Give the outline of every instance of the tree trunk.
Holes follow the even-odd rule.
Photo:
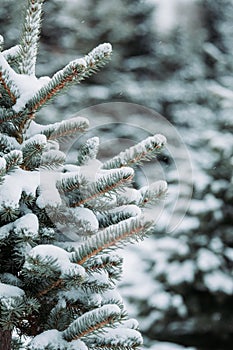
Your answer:
[[[0,331],[0,350],[11,350],[11,338],[12,332],[9,330],[5,330],[4,332],[1,328]]]

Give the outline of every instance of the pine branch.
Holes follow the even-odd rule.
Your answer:
[[[22,268],[22,275],[24,280],[24,284],[28,286],[36,295],[39,298],[46,296],[51,292],[56,293],[56,291],[70,289],[73,287],[79,287],[83,282],[86,276],[84,268],[70,262],[70,254],[61,248],[50,245],[38,245],[29,251],[31,252],[26,256],[25,262]]]
[[[119,320],[121,313],[120,309],[115,305],[105,305],[101,307],[88,312],[78,318],[64,331],[63,330],[63,335],[64,339],[70,342],[74,340],[85,338],[92,335],[97,331],[101,331],[103,328],[107,327],[112,326]]]
[[[12,78],[12,74],[11,74],[13,70],[12,69],[7,62],[2,53],[0,53],[0,83],[3,87],[10,99],[13,105],[14,104],[16,103],[16,100],[19,96],[19,92],[17,87],[14,82]]]
[[[82,285],[82,290],[83,290],[87,293],[95,293],[102,294],[107,291],[113,289],[114,286],[109,279],[108,281],[105,280],[99,280],[97,276],[95,276],[95,278],[86,279],[86,280]]]
[[[136,216],[141,215],[141,210],[135,205],[130,204],[123,202],[122,205],[111,210],[105,211],[106,212],[102,211],[98,215],[99,227],[102,228],[108,227],[108,226],[116,224],[131,217],[135,217]],[[121,197],[120,195],[120,199],[121,201]]]
[[[56,185],[59,191],[66,192],[64,193],[72,192],[78,190],[86,185],[87,182],[85,178],[79,174],[68,173],[67,176],[64,177],[65,174],[63,174],[63,176],[62,180],[59,180]]]
[[[19,114],[15,113],[11,108],[7,108],[3,106],[1,106],[0,109],[0,124],[2,124],[12,120],[19,117]],[[2,133],[3,129],[2,131],[2,125],[0,125],[1,129],[0,129]],[[9,135],[9,132],[8,133]]]
[[[152,222],[145,222],[140,218],[131,218],[120,223],[116,225],[113,225],[104,230],[99,232],[95,235],[82,244],[74,254],[73,258],[78,264],[82,265],[90,259],[95,256],[110,249],[116,249],[123,246],[125,244],[142,239],[146,236],[152,227]]]
[[[57,288],[58,289],[62,288],[63,284],[63,280],[60,278],[59,278],[46,288],[40,291],[37,295],[38,298],[40,298],[46,295],[53,290]]]
[[[0,156],[2,153],[2,155],[7,153],[14,149],[13,144],[12,146],[12,141],[10,137],[6,135],[2,134],[0,134]]]
[[[48,170],[56,169],[62,166],[64,163],[66,159],[66,157],[64,153],[58,150],[49,150],[51,151],[44,152],[42,155],[40,163],[40,169],[50,169]]]
[[[4,38],[1,34],[0,36],[0,53],[3,49],[4,43]]]
[[[27,170],[33,170],[40,167],[41,159],[43,153],[46,149],[47,143],[46,137],[43,135],[36,135],[25,142],[22,148],[23,157],[23,161],[21,167],[22,169]]]
[[[106,194],[110,194],[117,190],[121,189],[128,184],[132,180],[134,173],[131,168],[122,168],[105,176],[101,176],[96,182],[86,186],[86,188],[79,195],[77,199],[75,198],[72,200],[71,205],[72,207],[76,207],[90,202],[97,199],[102,196]],[[95,204],[98,205],[98,203]]]
[[[56,73],[49,82],[49,83],[41,88],[31,100],[29,100],[27,106],[29,110],[29,113],[33,113],[40,108],[58,93],[65,88],[73,84],[78,83],[88,76],[95,72],[109,60],[111,52],[111,44],[102,44],[97,47],[86,56],[82,59],[78,59],[71,62],[61,70]]]
[[[4,154],[4,158],[6,162],[6,173],[10,173],[10,172],[15,170],[17,167],[21,165],[22,161],[22,152],[18,150],[14,150],[12,151],[11,151],[5,155]]]
[[[20,48],[20,55],[18,65],[18,69],[20,74],[35,75],[35,68],[37,55],[38,43],[40,32],[41,25],[42,7],[44,0],[28,0],[28,4],[27,6],[25,19],[22,33],[21,37]]]
[[[38,298],[46,294],[50,291],[62,284],[62,281],[60,277],[60,269],[57,263],[56,259],[47,256],[46,258],[39,256],[41,255],[37,255],[32,257],[27,255],[26,261],[22,269],[22,273],[24,284],[28,286],[31,290],[36,292]]]
[[[35,115],[31,113],[28,113],[27,109],[21,112],[16,113],[13,109],[9,108],[7,109],[1,106],[0,111],[0,132],[4,132],[6,133],[10,136],[14,137],[19,144],[22,144],[26,137],[26,131]]]
[[[149,186],[148,186],[141,188],[139,191],[141,195],[140,201],[137,204],[142,207],[148,205],[156,204],[159,200],[161,200],[165,198],[167,191],[167,183],[164,181],[157,181]]]
[[[75,135],[73,134],[81,133],[85,132],[88,127],[89,127],[89,123],[87,119],[85,118],[79,117],[75,117],[68,120],[66,120],[56,123],[48,125],[40,132],[45,135],[46,135],[47,139],[50,140],[57,140],[59,141],[68,136]]]
[[[23,143],[22,133],[25,131],[29,124],[31,119],[34,118],[34,113],[59,92],[64,88],[74,83],[78,83],[88,76],[95,72],[109,60],[111,53],[111,44],[101,44],[82,59],[78,59],[69,63],[63,70],[57,72],[48,83],[43,86],[26,104],[26,109],[16,112],[13,110],[8,110],[6,114],[4,110],[0,111],[0,121],[1,123],[14,120],[17,121],[18,125],[17,139],[19,143]],[[12,74],[16,74],[12,69]]]
[[[149,160],[155,156],[161,149],[166,143],[166,138],[162,135],[159,134],[152,136],[122,152],[118,155],[111,159],[105,162],[102,166],[103,169],[108,169],[119,168],[125,166],[132,166],[140,164],[143,161]]]
[[[4,158],[0,157],[0,186],[4,181],[4,180],[6,172],[6,160]]]
[[[131,329],[126,329],[128,328],[122,329],[120,326],[119,328],[108,331],[103,335],[105,336],[100,335],[94,338],[92,338],[92,344],[91,344],[95,350],[135,350],[140,349],[143,343],[142,338],[140,334],[137,330]]]
[[[117,279],[117,281],[121,278],[122,272],[122,268],[123,260],[120,256],[116,255],[108,254],[103,254],[103,255],[96,257],[93,258],[88,261],[83,265],[88,273],[98,272],[105,271],[108,273],[109,278],[112,282]]]
[[[57,72],[52,78],[49,83],[40,89],[30,101],[29,99],[27,106],[29,109],[29,111],[33,113],[54,97],[58,93],[63,89],[67,87],[73,83],[78,82],[82,79],[86,66],[84,59],[78,59],[71,62],[63,69]]]
[[[23,137],[22,135],[24,131],[25,127],[33,117],[32,113],[27,114],[28,110],[24,110],[18,113],[13,109],[20,95],[19,88],[15,85],[14,81],[18,81],[20,76],[10,67],[8,63],[3,56],[0,52],[0,82],[4,89],[10,101],[4,100],[5,106],[2,106],[0,110],[0,124],[4,123],[6,125],[1,125],[1,131],[7,129],[7,134],[15,137],[19,143],[23,143]],[[11,123],[5,123],[14,120],[14,125]]]
[[[20,212],[19,207],[13,207],[7,204],[2,204],[0,210],[0,222],[3,223],[7,223],[11,222],[15,220],[19,217]]]
[[[58,304],[51,310],[47,321],[45,325],[45,329],[56,329],[60,331],[62,331],[68,327],[69,325],[73,320],[73,314],[72,310],[68,309],[66,306]]]
[[[17,46],[14,46],[8,49],[9,50],[4,50],[2,53],[6,61],[10,64],[11,64],[16,61],[17,61],[20,56],[20,45],[15,45]]]
[[[16,94],[11,91],[10,86],[10,84],[12,89],[13,82],[9,80],[9,76],[8,76],[6,71],[2,70],[2,67],[0,67],[0,83],[3,87],[4,89],[7,93],[11,100],[14,105],[16,101]]]
[[[90,159],[95,159],[97,155],[99,148],[99,139],[98,137],[94,137],[89,139],[82,145],[81,146],[78,151],[77,164],[78,165],[84,165],[88,163]]]

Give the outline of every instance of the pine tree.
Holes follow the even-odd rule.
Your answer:
[[[156,340],[171,341],[205,350],[214,349],[230,349],[233,341],[232,323],[233,325],[232,308],[233,282],[232,265],[233,261],[232,218],[232,205],[233,201],[232,182],[233,129],[232,116],[233,97],[232,60],[232,47],[231,43],[233,32],[232,22],[233,16],[233,2],[229,0],[203,0],[198,2],[202,16],[200,27],[200,44],[184,58],[182,67],[173,73],[173,77],[161,84],[160,96],[164,106],[163,112],[176,126],[189,148],[193,169],[193,181],[194,189],[189,210],[179,226],[170,234],[164,235],[165,227],[157,227],[154,238],[145,251],[140,253],[140,261],[146,261],[145,272],[149,271],[148,280],[153,276],[154,280],[150,281],[150,286],[143,296],[132,296],[131,291],[137,289],[137,284],[130,285],[129,279],[122,290],[123,295],[128,295],[130,302],[137,306],[137,316],[141,319],[142,330],[152,341]],[[172,162],[167,177],[172,185],[175,181]],[[172,36],[173,51],[180,55]],[[188,51],[187,44],[184,40],[182,54]],[[186,200],[185,196],[181,199],[181,204]],[[194,62],[199,62],[198,66],[193,66]],[[175,58],[171,56],[171,62]],[[170,217],[168,212],[166,218]]]
[[[88,47],[89,50],[100,40],[107,41],[111,41],[118,52],[112,60],[117,66],[120,71],[124,70],[124,59],[136,56],[144,56],[145,60],[148,54],[152,54],[154,42],[153,41],[153,33],[151,24],[153,19],[153,6],[145,1],[135,0],[119,0],[117,3],[104,0],[93,1],[93,0],[71,2],[67,1],[67,7],[64,14],[64,9],[61,3],[53,0],[46,4],[48,14],[45,18],[46,24],[45,29],[42,33],[42,40],[48,37],[48,32],[51,32],[50,40],[55,44],[55,40],[62,37],[59,43],[60,50],[77,47],[80,53],[84,53]],[[60,28],[55,27],[53,22],[60,23]]]
[[[28,0],[20,44],[3,51],[3,40],[1,36],[0,68],[1,96],[0,119],[0,286],[0,350],[20,349],[37,350],[106,349],[123,350],[136,349],[143,343],[136,321],[128,318],[124,304],[116,288],[122,269],[122,259],[113,251],[126,244],[142,239],[151,231],[154,223],[143,218],[143,208],[147,203],[151,203],[165,195],[167,184],[163,181],[159,181],[147,187],[137,190],[130,187],[134,174],[134,166],[155,156],[166,142],[166,138],[159,134],[150,137],[103,163],[97,159],[99,140],[96,136],[88,139],[79,146],[75,163],[71,164],[66,161],[66,155],[62,150],[67,148],[71,139],[86,131],[90,122],[84,117],[74,117],[68,120],[42,126],[36,122],[37,112],[67,87],[79,82],[94,73],[110,59],[112,49],[110,44],[101,44],[84,57],[72,61],[50,78],[44,76],[37,79],[35,73],[43,0]]]

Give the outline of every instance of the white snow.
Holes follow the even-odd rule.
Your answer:
[[[4,44],[4,39],[2,35],[0,35],[0,49],[2,49],[2,45]]]
[[[170,237],[162,237],[164,238],[157,239],[155,243],[156,250],[158,250],[158,252],[164,251],[167,252],[176,252],[181,256],[183,256],[189,253],[189,248],[187,244],[174,238]]]
[[[124,188],[124,192],[122,192],[120,198],[119,198],[121,203],[134,203],[136,204],[140,202],[141,198],[141,196],[140,191],[130,187],[125,189]]]
[[[168,187],[166,181],[161,180],[153,183],[149,186],[144,186],[139,189],[139,193],[140,193],[144,200],[148,199],[159,199],[159,197],[166,193]]]
[[[156,308],[158,310],[163,312],[169,309],[170,308],[175,308],[177,311],[179,315],[184,316],[187,312],[184,302],[182,298],[179,294],[172,294],[165,291],[164,291],[161,286],[161,290],[155,291],[151,296],[148,302],[148,303],[152,309]]]
[[[227,157],[231,158],[232,157],[232,153],[233,141],[232,133],[228,132],[223,133],[225,134],[216,133],[218,132],[212,134],[214,135],[210,138],[209,144],[213,150],[217,151],[219,154],[219,156],[224,156],[222,157],[229,158]]]
[[[22,235],[22,231],[25,236],[35,237],[38,236],[39,223],[36,215],[31,213],[28,213],[15,221],[14,224],[14,230],[15,234]]]
[[[109,305],[104,305],[98,308],[95,308],[90,311],[88,311],[79,317],[74,320],[64,332],[64,336],[70,329],[72,330],[74,326],[76,328],[74,329],[79,329],[83,327],[83,323],[85,324],[87,319],[94,319],[92,318],[99,319],[97,318],[108,321],[108,325],[109,324],[111,319],[117,317],[121,316],[121,311],[119,307],[117,305],[113,304],[107,304]]]
[[[139,323],[136,319],[130,318],[132,319],[129,319],[125,321],[123,321],[123,322],[120,326],[120,328],[124,328],[137,329],[139,328]]]
[[[94,213],[90,209],[81,207],[71,208],[68,207],[63,209],[63,214],[64,220],[61,222],[54,222],[58,230],[70,241],[79,241],[86,237],[92,234],[96,233],[99,227],[99,223]]]
[[[233,292],[233,278],[225,273],[221,271],[218,270],[204,275],[204,278],[203,276],[205,286],[212,292],[222,292],[232,296]]]
[[[185,217],[183,217],[183,218],[179,225],[179,231],[182,232],[188,232],[190,231],[198,228],[200,224],[198,217],[192,216],[194,217],[187,216]]]
[[[154,20],[155,24],[154,25],[156,29],[160,34],[167,35],[172,32],[172,30],[178,26],[185,30],[190,27],[192,28],[196,22],[192,20],[197,17],[196,9],[194,5],[197,0],[146,0],[157,6],[154,12]],[[193,22],[188,27],[187,22]]]
[[[82,302],[80,303],[88,306],[86,307],[100,307],[102,303],[102,297],[99,293],[95,293],[92,291],[85,290],[80,287],[74,287],[76,288],[71,288],[67,291],[65,291],[59,292],[59,296],[64,300],[64,298],[69,301]]]
[[[168,264],[165,272],[168,283],[172,285],[176,285],[180,284],[184,282],[192,283],[194,281],[195,271],[195,266],[193,261],[191,260],[187,260],[182,263],[177,262],[173,262],[169,264]]]
[[[59,172],[53,171],[48,171],[41,169],[39,173],[40,179],[40,184],[39,189],[40,193],[36,201],[37,206],[42,209],[48,206],[56,207],[62,204],[62,201],[58,190],[56,186],[57,180],[58,182],[61,176]]]
[[[86,148],[87,146],[89,151],[88,158],[86,159],[88,162],[89,157],[91,159],[95,159],[96,157],[97,152],[99,147],[99,139],[98,137],[94,137],[89,139],[86,141]],[[85,162],[85,159],[84,160]]]
[[[0,52],[0,65],[9,75],[9,79],[14,83],[15,89],[17,92],[17,99],[15,105],[11,108],[17,113],[21,111],[25,106],[30,99],[33,98],[36,93],[45,85],[50,81],[50,77],[42,77],[38,79],[37,77],[33,75],[19,74],[14,71],[10,66],[6,60],[4,56],[8,56],[13,53],[8,51],[9,52],[4,55]],[[17,46],[14,53],[13,54],[17,52]]]
[[[87,65],[94,64],[95,64],[95,60],[97,60],[105,57],[110,55],[112,51],[112,47],[110,43],[104,43],[97,46],[97,47],[92,50],[89,54],[85,56],[85,60],[87,63]]]
[[[139,344],[143,344],[143,340],[141,335],[137,330],[133,329],[123,328],[124,327],[121,328],[113,329],[109,329],[105,332],[103,337],[106,338],[111,338],[111,346],[115,347],[116,346],[120,344],[124,344],[124,347],[127,343],[130,346],[132,340],[137,339],[137,341]],[[101,338],[101,335],[98,337]]]
[[[30,99],[34,97],[37,92],[45,85],[50,81],[50,77],[42,77],[38,79],[36,76],[32,75],[18,74],[14,72],[13,76],[13,80],[19,90],[20,96],[17,100],[14,106],[12,107],[16,113],[19,112],[24,109],[25,106]]]
[[[151,296],[150,302],[150,306],[154,308],[154,307],[159,309],[162,310],[167,310],[171,304],[171,296],[170,294],[165,292],[161,290],[160,294],[159,292]]]
[[[110,93],[108,88],[104,86],[98,85],[89,85],[91,86],[87,86],[88,92],[88,96],[91,98],[102,100],[106,100],[105,101],[109,98],[109,93]]]
[[[63,170],[67,172],[71,172],[80,174],[80,166],[79,166],[72,164],[65,164]],[[65,177],[66,177],[65,173],[66,174],[65,172],[64,174],[61,175]],[[69,174],[66,175],[69,177]]]
[[[187,315],[188,311],[185,304],[183,299],[181,295],[177,294],[176,295],[172,295],[172,306],[176,308],[179,315],[183,317],[185,315]]]
[[[0,240],[2,240],[8,237],[13,227],[13,223],[10,223],[1,227],[0,228]]]
[[[134,175],[134,171],[132,168],[128,167],[117,168],[108,170],[102,169],[102,163],[97,159],[90,159],[88,163],[85,165],[80,167],[80,175],[84,176],[88,181],[93,182],[101,181],[102,178],[103,180],[108,176],[116,174],[121,174],[122,177],[132,176]]]
[[[140,216],[142,213],[141,209],[137,206],[132,204],[128,205],[125,205],[117,207],[113,209],[109,210],[109,213],[128,213],[131,217]]]
[[[47,346],[52,345],[56,348],[64,349],[65,350],[65,346],[67,346],[67,343],[62,336],[62,333],[55,329],[53,329],[44,332],[36,336],[32,341],[29,348],[32,350],[42,350]]]
[[[219,238],[221,237],[213,237],[210,242],[209,245],[209,247],[213,252],[218,253],[222,255],[223,250],[224,246],[223,241]]]
[[[22,148],[28,144],[35,143],[42,145],[47,145],[47,139],[45,135],[39,134],[37,134],[31,137],[27,140],[23,142]]]
[[[132,295],[139,300],[150,299],[151,295],[155,293],[156,289],[158,288],[157,281],[153,281],[150,275],[144,273],[146,266],[145,261],[143,261],[138,250],[136,252],[131,249],[126,249],[121,251],[121,256],[122,254],[124,258],[123,263],[123,283],[121,286],[121,293],[123,297]],[[135,316],[135,311],[131,305],[127,305],[127,309],[129,313]]]
[[[158,0],[150,0],[150,2],[154,2],[157,6],[156,15],[156,27],[157,25],[160,31],[165,33],[170,32],[173,27],[175,26],[177,21],[176,16],[176,8],[177,0],[162,0],[164,1]]]
[[[75,340],[71,342],[69,346],[69,348],[64,349],[64,350],[68,349],[66,350],[88,350],[88,348],[83,341],[79,340]]]
[[[103,301],[108,301],[109,303],[109,300],[114,300],[119,302],[119,304],[122,304],[123,300],[122,302],[122,297],[120,293],[117,289],[112,289],[114,290],[108,290],[105,292],[104,292],[101,294]]]
[[[88,163],[88,164],[81,167],[80,168],[80,174],[87,180],[91,182],[92,182],[96,181],[99,175],[100,169],[102,165],[102,164],[99,160],[95,159],[91,159]]]
[[[6,175],[4,183],[0,187],[0,208],[5,207],[3,206],[8,206],[14,209],[18,207],[19,201],[21,197],[22,192],[25,190],[26,194],[35,196],[35,193],[40,181],[40,176],[39,172],[28,172],[21,169],[17,169],[9,175]]]
[[[85,223],[87,230],[89,230],[93,232],[97,231],[99,228],[99,224],[97,219],[94,213],[90,209],[81,207],[77,207],[74,209],[70,208],[70,210],[73,214],[76,219],[80,220],[85,221]]]
[[[0,299],[11,298],[20,297],[24,296],[24,291],[18,287],[3,283],[0,283]]]
[[[163,180],[158,180],[160,181],[157,181],[153,183],[149,186],[149,189],[156,194],[159,193],[157,194],[161,193],[165,193],[167,191],[168,187],[167,182]]]
[[[2,157],[0,157],[0,169],[3,169],[1,170],[0,171],[1,171],[5,169],[6,167],[6,162],[4,158]]]
[[[206,210],[211,211],[216,211],[220,209],[222,204],[222,200],[216,198],[211,194],[207,194],[202,200],[198,200],[192,199],[190,207],[190,214],[191,212],[194,216],[200,214],[207,212],[206,211]]]
[[[213,193],[218,193],[226,189],[227,189],[228,185],[228,181],[223,179],[218,180],[214,179],[216,180],[211,184],[211,189]]]
[[[14,71],[10,66],[6,60],[2,52],[0,52],[0,67],[1,71],[7,78],[7,80],[11,82],[11,86],[13,90],[14,88],[14,94],[17,96],[19,92],[17,91],[17,87],[15,83],[15,80],[17,75]]]
[[[18,164],[21,163],[23,158],[21,150],[17,150],[17,149],[11,151],[5,155],[5,158],[9,158],[7,157],[11,156],[19,159]]]
[[[164,145],[165,145],[167,141],[165,136],[160,134],[155,134],[157,135],[151,136],[149,137],[137,144],[127,149],[126,152],[130,159],[134,159],[135,153],[135,149],[137,153],[145,153],[147,154],[149,150],[153,150],[155,145],[157,145],[156,148],[160,148]],[[124,161],[124,154],[125,152],[121,152],[119,155],[120,157],[123,156],[123,158],[122,158]]]
[[[105,176],[111,175],[118,174],[125,178],[128,177],[133,177],[134,175],[134,170],[130,167],[122,167],[120,168],[116,168],[108,170],[102,169],[101,170],[97,177],[97,180],[101,180],[101,178],[105,178]]]
[[[183,347],[183,346],[172,343],[166,342],[155,342],[157,343],[148,349],[151,350],[195,350],[195,348],[191,347]]]
[[[204,248],[200,248],[202,249],[199,249],[197,259],[197,265],[200,270],[204,272],[207,271],[211,271],[209,270],[217,269],[220,265],[221,267],[221,261],[219,257],[215,254],[209,250]]]
[[[67,125],[73,125],[75,129],[78,126],[76,125],[81,125],[85,128],[88,128],[89,124],[89,120],[83,117],[78,116],[76,117],[70,118],[66,120],[61,120],[63,121],[45,125],[35,123],[37,122],[32,121],[27,131],[27,135],[28,137],[33,136],[36,134],[40,134],[42,132],[46,130],[48,131],[51,130],[51,131],[56,130],[56,129],[65,127]]]
[[[89,282],[93,282],[97,284],[96,285],[100,284],[101,285],[109,285],[109,276],[107,272],[106,271],[103,271],[99,272],[93,272],[89,275],[88,280]]]
[[[224,251],[224,255],[229,259],[232,261],[233,261],[233,248],[228,247],[228,249],[227,247]]]
[[[35,247],[29,252],[30,257],[35,257],[38,255],[44,258],[49,257],[56,259],[56,263],[59,265],[61,272],[61,277],[72,272],[73,273],[77,274],[83,277],[85,276],[85,269],[81,266],[77,264],[71,262],[70,259],[72,255],[61,248],[53,245],[39,245]]]
[[[70,73],[78,68],[78,69],[80,72],[84,71],[87,65],[86,62],[86,60],[82,58],[78,58],[80,59],[76,59],[68,63],[64,68],[60,70],[55,73],[50,81],[49,83],[48,81],[48,88],[53,88],[54,86],[54,82],[56,86],[57,84],[57,82],[62,80],[64,76],[70,75]],[[73,77],[73,81],[75,78],[76,77]],[[50,83],[51,81],[51,85]]]
[[[2,53],[5,59],[8,61],[8,58],[11,57],[16,57],[19,53],[20,49],[20,45],[16,45],[8,49],[3,51]]]

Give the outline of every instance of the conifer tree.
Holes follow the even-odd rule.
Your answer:
[[[166,138],[159,134],[150,137],[103,163],[97,159],[99,141],[98,137],[92,137],[79,146],[77,157],[74,164],[69,164],[66,160],[66,154],[60,149],[70,143],[70,139],[88,130],[89,122],[86,118],[78,117],[48,125],[40,125],[36,120],[37,112],[48,102],[66,88],[81,81],[95,72],[107,62],[111,55],[111,45],[107,43],[99,45],[84,57],[72,61],[51,77],[36,77],[35,72],[38,44],[40,34],[43,0],[28,0],[20,43],[6,50],[1,36],[0,69],[0,92],[1,96],[0,117],[0,350],[20,349],[35,350],[107,349],[122,350],[136,349],[143,343],[136,321],[128,318],[122,299],[116,289],[116,284],[122,273],[122,258],[113,252],[128,243],[141,239],[151,231],[154,223],[143,218],[143,207],[161,197],[165,194],[167,186],[164,181],[158,181],[150,186],[137,190],[130,187],[134,174],[134,166],[155,156],[166,142]]]
[[[232,228],[233,224],[232,209],[233,202],[232,179],[232,171],[233,139],[232,135],[233,127],[232,110],[233,102],[232,56],[233,48],[231,44],[233,32],[232,22],[233,18],[233,2],[229,0],[203,0],[198,2],[202,20],[200,24],[200,45],[192,52],[187,48],[191,40],[183,42],[182,54],[189,51],[189,55],[185,56],[181,67],[160,87],[160,98],[164,106],[163,112],[176,126],[189,148],[193,170],[194,189],[190,206],[180,225],[172,232],[164,235],[165,228],[157,226],[154,239],[145,252],[141,251],[140,260],[146,260],[145,271],[151,271],[149,276],[154,278],[144,296],[132,297],[132,291],[141,286],[134,283],[131,290],[129,279],[121,291],[137,309],[135,313],[141,320],[141,328],[151,341],[158,340],[175,342],[205,350],[214,349],[231,349],[233,342],[233,320],[232,307],[233,285],[233,251]],[[177,54],[178,60],[170,56],[171,61],[178,61],[181,50],[175,46],[173,33],[170,45]],[[174,183],[174,173],[170,170],[167,175],[170,184]],[[186,200],[185,193],[181,203]],[[174,168],[171,161],[170,169]],[[166,218],[170,217],[168,212]]]

